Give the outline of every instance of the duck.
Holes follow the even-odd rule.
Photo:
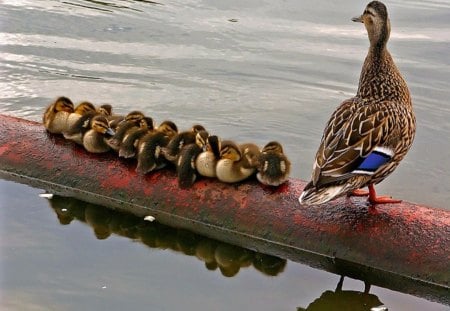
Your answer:
[[[216,135],[211,135],[207,137],[206,150],[202,151],[197,157],[195,161],[195,167],[199,175],[206,177],[216,178],[216,166],[218,161],[220,157],[220,138]]]
[[[256,176],[259,182],[265,185],[274,186],[278,186],[282,184],[287,181],[289,176],[290,172],[291,163],[283,152],[283,147],[279,142],[275,141],[271,141],[264,146],[261,152],[257,158],[257,165],[256,163],[257,172]]]
[[[141,137],[155,129],[153,119],[149,117],[144,117],[140,122],[138,127],[133,127],[128,130],[123,138],[119,148],[119,157],[130,158],[135,157],[136,153],[136,149],[138,142]]]
[[[124,120],[119,123],[115,129],[115,135],[107,140],[107,144],[114,150],[118,152],[123,139],[127,132],[129,130],[134,127],[139,127],[141,123],[141,120],[145,118],[145,115],[140,111],[132,111],[125,116]]]
[[[172,138],[178,134],[178,129],[175,123],[169,120],[165,120],[155,130],[146,134],[139,139],[137,145],[137,163],[136,172],[140,174],[145,174],[155,170],[160,169],[166,166],[167,162],[162,153],[162,149],[169,143]]]
[[[110,117],[113,116],[112,109],[112,105],[108,104],[103,104],[96,108],[96,112],[99,114],[101,114],[107,117],[108,121]]]
[[[174,136],[170,141],[167,147],[163,148],[163,154],[168,161],[176,164],[178,156],[183,147],[184,146],[195,142],[196,138],[196,134],[201,131],[205,131],[205,128],[199,124],[194,124],[190,130],[181,132]]]
[[[90,123],[90,128],[83,136],[83,145],[85,149],[89,152],[94,153],[104,153],[109,151],[110,149],[109,145],[106,143],[106,139],[114,135],[115,133],[109,126],[108,121],[106,117],[102,115],[97,115],[93,117]]]
[[[69,115],[74,112],[74,104],[68,97],[62,96],[57,98],[54,102],[47,107],[45,112],[43,116],[43,122],[44,126],[48,132],[55,134],[60,134],[67,129],[67,120]]]
[[[76,122],[81,116],[91,113],[95,113],[96,112],[96,108],[92,103],[87,101],[84,101],[80,103],[74,108],[74,112],[69,115],[67,121],[67,128],[70,129]]]
[[[220,158],[216,166],[216,176],[221,182],[232,183],[239,182],[249,177],[254,174],[256,170],[253,163],[252,163],[255,156],[254,152],[258,153],[260,149],[256,146],[238,146],[234,141],[226,140],[221,142]]]
[[[207,141],[209,135],[207,131],[203,130],[197,132],[195,136],[195,142],[183,146],[178,156],[176,164],[177,176],[178,180],[178,184],[180,188],[188,188],[192,186],[197,178],[196,161],[197,157],[204,151],[206,151]]]
[[[87,101],[83,101],[75,107],[74,112],[69,115],[67,121],[67,129],[63,132],[63,136],[68,140],[75,142],[78,144],[82,145],[82,137],[85,132],[89,129],[91,119],[98,113],[94,105]]]
[[[366,7],[362,15],[351,19],[355,22],[363,23],[367,31],[370,45],[369,50],[362,67],[356,96],[342,102],[333,113],[327,123],[316,155],[310,180],[299,198],[300,204],[311,205],[321,204],[344,195],[367,195],[370,207],[380,204],[402,202],[399,200],[384,196],[377,196],[374,186],[382,181],[395,170],[410,148],[415,137],[416,122],[409,89],[387,48],[391,26],[386,6],[382,2],[372,1]],[[363,187],[368,187],[368,192],[361,191]]]

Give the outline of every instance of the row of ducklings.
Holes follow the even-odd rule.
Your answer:
[[[113,150],[117,152],[120,157],[137,159],[137,173],[144,174],[165,167],[169,162],[176,166],[179,185],[184,188],[192,186],[198,175],[217,178],[223,182],[232,183],[241,181],[256,173],[257,178],[262,184],[274,186],[278,186],[287,180],[290,172],[290,162],[284,154],[281,144],[275,141],[270,142],[261,149],[253,143],[239,144],[229,140],[221,140],[218,136],[209,134],[203,126],[195,125],[189,130],[179,132],[177,126],[171,121],[164,121],[156,127],[153,120],[139,111],[133,111],[124,116],[113,114],[111,105],[95,106],[89,102],[81,102],[76,107],[68,97],[60,97],[45,110],[43,122],[49,132],[57,134],[63,134],[65,138],[84,146],[88,152],[101,153]]]

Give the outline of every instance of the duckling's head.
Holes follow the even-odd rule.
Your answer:
[[[111,116],[112,114],[112,106],[109,104],[103,104],[97,108],[97,112],[105,116]]]
[[[207,141],[209,134],[207,131],[203,130],[202,130],[196,133],[195,140],[196,145],[202,149],[204,151],[206,151]]]
[[[368,33],[369,40],[372,46],[381,48],[385,46],[389,38],[390,32],[390,22],[386,6],[382,2],[376,1],[371,1],[366,7],[362,15],[361,16],[352,18],[352,21],[364,23],[365,26]]]
[[[75,107],[74,113],[81,115],[84,115],[89,112],[95,112],[96,110],[95,106],[91,103],[87,101],[84,101],[80,103]]]
[[[272,142],[267,143],[262,150],[262,152],[270,152],[279,153],[283,153],[283,149],[282,146],[279,142],[275,141],[270,141]]]
[[[206,130],[203,126],[199,124],[196,124],[192,126],[191,131],[195,133],[197,133],[201,131],[206,131]]]
[[[150,117],[143,117],[139,122],[139,127],[143,129],[153,130],[154,128],[154,123],[152,118]]]
[[[218,136],[214,135],[210,135],[207,139],[207,147],[206,145],[207,150],[211,152],[218,158],[220,157],[221,144],[220,139]]]
[[[174,136],[178,133],[178,129],[175,123],[171,121],[167,120],[165,121],[164,121],[158,126],[157,130],[162,133],[169,137],[173,137]]]
[[[54,112],[64,111],[70,113],[74,112],[74,106],[72,101],[67,97],[62,96],[58,98],[57,98],[54,104]]]
[[[133,111],[129,113],[128,113],[125,118],[125,121],[139,123],[141,119],[143,119],[145,116],[142,112],[138,111]]]
[[[106,136],[111,136],[115,134],[115,133],[109,126],[108,121],[105,116],[101,115],[96,115],[91,121],[91,128],[97,132],[102,134]]]
[[[238,161],[241,159],[242,155],[240,151],[240,149],[234,142],[230,141],[223,141],[221,144],[220,154],[220,158],[224,159],[228,159],[234,161]]]

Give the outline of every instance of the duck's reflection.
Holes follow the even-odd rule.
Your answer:
[[[68,225],[74,220],[83,222],[89,225],[98,239],[106,239],[112,234],[123,236],[140,242],[152,248],[167,249],[173,250],[187,255],[196,257],[203,262],[208,270],[219,270],[223,276],[230,277],[237,275],[242,268],[253,267],[262,273],[271,276],[275,276],[284,271],[287,260],[276,257],[259,253],[204,237],[187,230],[172,228],[157,222],[150,222],[131,214],[119,212],[100,206],[95,205],[76,199],[54,195],[49,201],[51,207],[55,212],[61,225]]]
[[[388,309],[379,299],[377,296],[369,293],[370,289],[370,285],[365,282],[365,287],[363,292],[351,290],[342,290],[344,276],[341,276],[336,288],[334,291],[329,290],[325,291],[322,295],[310,304],[306,309],[301,307],[297,308],[297,311],[326,311],[343,310],[366,311],[387,311]]]

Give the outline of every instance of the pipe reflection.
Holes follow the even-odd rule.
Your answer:
[[[336,288],[334,291],[328,290],[324,292],[321,296],[309,304],[307,308],[298,307],[296,311],[322,311],[343,310],[366,311],[387,311],[388,309],[379,299],[377,296],[369,293],[370,289],[370,285],[365,281],[365,287],[363,292],[352,290],[342,290],[344,276],[341,276]]]
[[[208,238],[183,229],[172,228],[157,222],[150,222],[130,214],[116,211],[72,198],[55,195],[48,201],[50,206],[56,214],[61,225],[68,225],[75,220],[88,224],[92,229],[97,239],[106,239],[113,234],[139,241],[151,248],[168,249],[183,253],[189,256],[195,256],[204,263],[207,270],[219,270],[224,277],[232,277],[237,275],[242,268],[254,267],[258,271],[269,276],[275,276],[284,271],[287,261],[277,257],[256,252]]]

